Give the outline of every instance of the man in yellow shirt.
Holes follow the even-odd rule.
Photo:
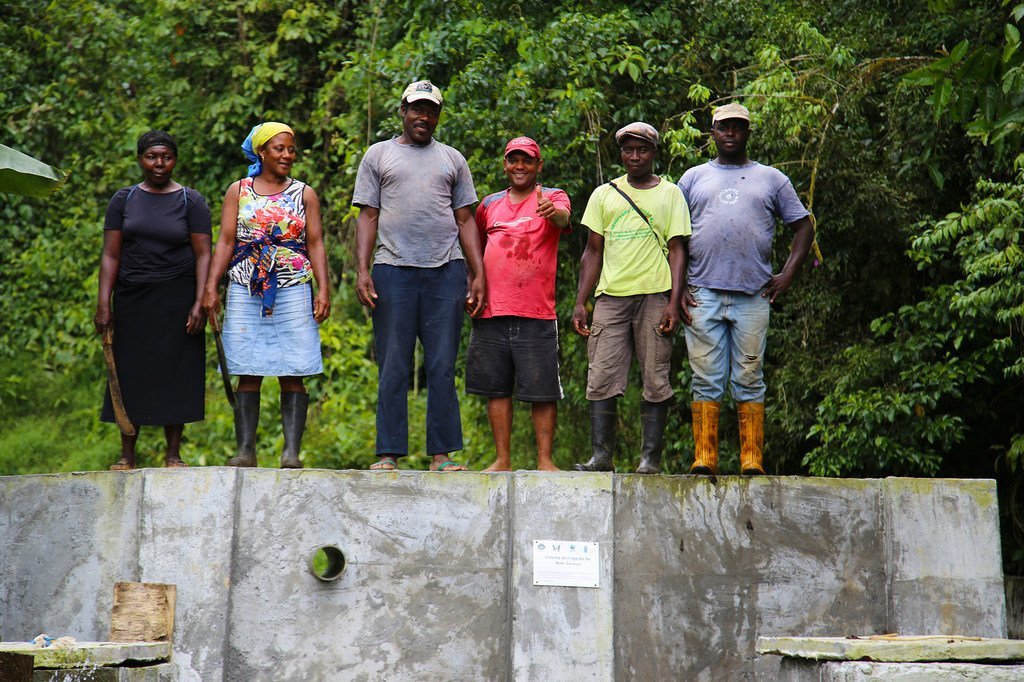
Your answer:
[[[572,327],[588,339],[588,371],[587,398],[591,404],[591,432],[592,456],[588,462],[573,466],[578,471],[612,471],[616,420],[616,399],[625,392],[631,358],[635,351],[643,375],[642,426],[643,437],[642,458],[636,473],[659,473],[669,401],[673,396],[669,378],[671,336],[686,313],[680,307],[687,264],[684,239],[690,235],[690,216],[679,187],[652,173],[660,135],[649,123],[633,122],[615,133],[627,174],[595,189],[590,198],[581,222],[589,229],[587,246],[581,260],[579,286]],[[586,303],[597,285],[592,324],[588,325]]]

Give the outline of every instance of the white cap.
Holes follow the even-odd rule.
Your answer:
[[[428,80],[421,80],[409,84],[405,89],[402,96],[402,101],[408,103],[421,100],[429,100],[441,107],[443,100],[441,91]]]

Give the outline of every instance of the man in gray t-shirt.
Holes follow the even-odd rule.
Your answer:
[[[423,345],[427,388],[426,449],[432,457],[431,470],[458,471],[466,468],[452,461],[448,454],[463,447],[458,398],[454,383],[454,369],[461,334],[463,308],[475,317],[483,311],[486,294],[480,240],[472,209],[477,199],[470,171],[462,153],[433,139],[443,100],[440,90],[427,81],[418,81],[405,88],[400,107],[403,129],[401,136],[370,146],[359,165],[352,204],[360,209],[357,221],[357,295],[361,303],[371,309],[379,381],[378,392],[376,453],[379,459],[370,469],[395,470],[398,458],[408,454],[408,393],[416,339]]]
[[[711,135],[719,154],[716,159],[688,170],[678,183],[691,210],[692,235],[689,241],[688,289],[683,295],[684,317],[691,318],[685,332],[689,360],[693,370],[692,401],[695,458],[690,472],[708,475],[717,474],[719,409],[728,383],[738,411],[741,449],[740,468],[743,475],[763,474],[764,396],[763,362],[771,303],[789,288],[813,241],[814,230],[809,211],[803,206],[786,174],[748,159],[745,150],[750,133],[749,110],[735,102],[717,109],[713,115]],[[777,219],[795,231],[790,254],[781,272],[774,276],[769,258]]]

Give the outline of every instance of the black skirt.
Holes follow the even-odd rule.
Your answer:
[[[163,282],[129,284],[119,282],[115,285],[113,300],[114,333],[113,348],[119,381],[126,412],[132,423],[140,425],[171,425],[204,420],[205,394],[205,334],[189,335],[186,331],[188,313],[195,301],[196,283],[194,276],[190,275]],[[100,419],[105,422],[114,422],[114,416],[108,386]]]

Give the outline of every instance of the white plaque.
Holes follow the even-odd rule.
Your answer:
[[[550,540],[535,540],[533,549],[534,585],[584,587],[599,588],[599,543],[593,542]]]

